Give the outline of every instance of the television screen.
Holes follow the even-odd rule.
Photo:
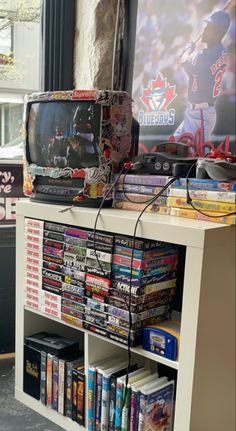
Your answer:
[[[33,102],[30,106],[28,121],[28,155],[31,163],[44,167],[49,167],[66,168],[64,167],[77,168],[94,167],[99,166],[99,143],[101,135],[101,105],[92,101],[67,101],[57,101]]]

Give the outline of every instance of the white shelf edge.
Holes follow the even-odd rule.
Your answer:
[[[15,399],[21,402],[30,408],[50,421],[54,424],[58,425],[60,427],[64,430],[69,431],[85,431],[86,428],[73,421],[69,418],[64,416],[50,408],[44,405],[39,401],[30,396],[19,389],[20,388],[15,387]]]
[[[113,340],[105,337],[101,335],[85,329],[83,328],[77,327],[74,325],[70,324],[65,321],[46,314],[38,310],[30,308],[31,307],[25,306],[24,305],[24,309],[28,311],[41,316],[57,322],[64,325],[68,326],[79,331],[83,332],[100,339],[104,341],[112,344],[127,350],[127,346],[123,344]],[[172,361],[150,352],[145,350],[140,346],[136,347],[131,348],[132,352],[137,354],[140,355],[145,358],[150,359],[156,362],[167,366],[174,369],[178,370],[178,365],[179,367],[178,361]]]

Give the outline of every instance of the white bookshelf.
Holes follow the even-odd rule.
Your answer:
[[[181,343],[178,361],[171,361],[144,350],[140,347],[131,348],[133,355],[151,365],[160,363],[177,370],[177,383],[174,424],[173,431],[234,431],[235,391],[235,240],[236,233],[235,227],[226,225],[152,214],[144,214],[137,230],[137,236],[186,246],[186,254],[181,321]],[[60,212],[66,207],[27,201],[21,201],[17,204],[16,247],[16,367],[15,394],[17,399],[66,430],[71,431],[85,429],[71,420],[55,412],[23,392],[23,348],[24,336],[40,330],[56,331],[61,334],[75,338],[83,345],[85,354],[85,371],[87,372],[90,363],[103,358],[112,353],[119,354],[127,348],[121,344],[85,330],[73,326],[60,320],[24,306],[24,218],[28,217],[93,229],[97,210],[77,207],[65,212]],[[103,209],[96,228],[103,231],[132,235],[138,213],[111,209]]]

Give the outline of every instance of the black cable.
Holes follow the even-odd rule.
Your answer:
[[[96,237],[97,224],[100,213],[104,203],[107,197],[112,191],[116,185],[124,171],[124,167],[123,165],[114,183],[112,184],[103,197],[97,213],[94,225],[93,234],[93,241],[94,253],[98,264],[104,276],[106,276],[106,274],[104,270],[97,254],[96,247],[96,242],[95,235]],[[130,167],[128,167],[125,172],[125,176],[127,174],[130,169]]]
[[[186,176],[186,191],[187,195],[186,200],[187,204],[191,205],[192,208],[196,211],[205,216],[212,218],[220,218],[236,214],[236,211],[230,213],[214,216],[216,215],[210,215],[206,213],[205,213],[196,207],[195,206],[192,202],[192,199],[190,195],[189,186],[189,176],[192,170],[195,166],[198,163],[196,162],[192,164],[189,169]],[[203,157],[206,158],[208,154]]]
[[[132,281],[132,273],[134,256],[135,244],[136,233],[139,221],[143,214],[150,204],[154,202],[166,189],[168,189],[171,184],[179,178],[179,175],[178,177],[174,177],[170,179],[166,185],[156,194],[150,202],[148,202],[140,213],[137,219],[135,224],[132,242],[132,249],[130,267],[129,290],[129,299],[128,303],[129,317],[128,341],[128,363],[126,376],[125,389],[122,406],[121,411],[121,415],[125,404],[128,391],[128,382],[131,364],[131,334],[132,322],[131,303]]]

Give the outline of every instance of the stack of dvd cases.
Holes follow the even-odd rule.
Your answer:
[[[96,233],[94,238],[94,232],[89,232],[89,237],[88,246],[86,254],[86,262],[87,266],[85,290],[86,299],[86,303],[84,315],[84,327],[89,330],[106,336],[107,316],[107,304],[110,293],[111,281],[110,282],[113,253],[113,235]]]
[[[62,320],[64,320],[79,327],[82,327],[84,307],[84,283],[86,272],[86,254],[88,235],[88,230],[70,227],[65,227],[64,254],[63,280],[62,291]]]
[[[108,318],[107,329],[109,338],[119,341],[125,344],[128,343],[129,328],[131,329],[130,336],[131,346],[137,346],[142,341],[142,329],[146,326],[160,321],[165,319],[169,316],[171,309],[171,301],[172,297],[175,292],[176,282],[176,272],[178,261],[178,253],[176,248],[170,244],[150,240],[136,239],[134,244],[133,261],[132,260],[133,238],[116,235],[114,249],[112,271],[112,287],[110,291],[108,311]],[[132,264],[132,275],[131,272],[131,262]]]
[[[129,174],[127,175],[121,175],[116,185],[114,193],[113,207],[119,209],[141,211],[146,206],[147,202],[155,196],[166,185],[170,178],[166,176],[150,175],[135,175]],[[166,204],[167,198],[167,193],[166,191],[159,197],[148,207],[146,211],[163,214],[168,214],[169,210]]]

